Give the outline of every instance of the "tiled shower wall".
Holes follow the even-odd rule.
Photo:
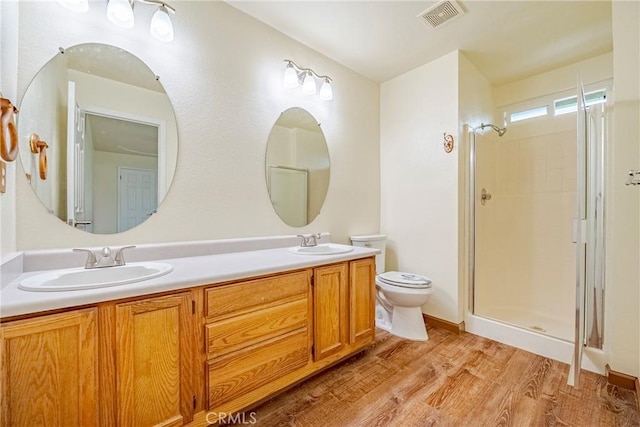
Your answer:
[[[476,270],[475,313],[514,323],[527,322],[529,318],[548,319],[554,330],[549,333],[562,336],[565,331],[569,333],[573,317],[575,276],[575,247],[571,240],[571,219],[575,216],[576,198],[576,147],[575,115],[535,119],[529,123],[514,124],[502,138],[493,132],[476,136]],[[480,192],[483,187],[493,196],[484,206],[480,204]]]

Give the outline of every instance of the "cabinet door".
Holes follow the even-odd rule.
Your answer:
[[[0,399],[2,403],[1,426],[35,426],[39,425],[70,426],[94,426],[98,424],[98,399],[96,378],[97,366],[97,340],[96,309],[88,309],[6,323],[0,326],[2,384]]]
[[[177,294],[124,303],[116,305],[117,412],[119,425],[123,427],[170,426],[180,426],[192,420],[194,404],[193,381],[193,365],[196,352],[194,342],[194,321],[192,311],[192,303],[190,291]]]
[[[364,344],[373,340],[375,336],[375,263],[373,258],[368,258],[350,262],[350,290],[349,294],[350,302],[350,325],[349,344]]]
[[[315,268],[314,274],[314,360],[319,360],[341,351],[345,348],[347,340],[349,319],[348,312],[347,263],[343,263],[325,267]]]

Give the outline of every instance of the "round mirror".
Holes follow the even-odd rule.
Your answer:
[[[320,212],[328,190],[330,174],[330,164],[327,144],[320,125],[310,113],[301,108],[294,107],[283,112],[274,125],[269,136],[266,153],[266,178],[268,190],[273,207],[281,219],[289,226],[302,227],[313,221]]]
[[[129,230],[144,221],[155,212],[169,189],[176,167],[178,143],[177,128],[172,105],[157,77],[139,58],[117,47],[101,44],[84,44],[63,49],[40,70],[25,92],[18,116],[21,161],[32,189],[49,211],[71,226],[93,233],[110,234]]]

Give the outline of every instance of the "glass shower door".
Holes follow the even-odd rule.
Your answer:
[[[604,106],[600,104],[587,107],[583,85],[579,84],[577,100],[577,171],[578,202],[574,224],[574,241],[576,245],[576,290],[574,351],[567,384],[578,387],[579,383],[582,356],[584,347],[603,348],[604,292],[604,191],[605,121]]]
[[[588,230],[587,215],[587,119],[588,121],[584,89],[582,84],[579,80],[577,99],[577,199],[576,216],[573,221],[572,239],[576,245],[575,310],[575,327],[573,356],[568,378],[568,385],[575,386],[579,385],[580,370],[584,345],[585,325],[584,317],[585,313],[586,261],[586,249]]]

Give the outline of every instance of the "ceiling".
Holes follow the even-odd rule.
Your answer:
[[[86,118],[88,124],[87,128],[91,133],[93,142],[94,150],[116,153],[152,157],[158,157],[158,128],[154,126],[122,119],[91,114],[87,113]]]
[[[465,14],[433,30],[416,16],[439,2],[431,1],[246,1],[226,0],[229,4],[332,59],[377,82],[383,82],[435,59],[457,49],[462,50],[466,56],[492,84],[497,86],[612,51],[612,32],[611,1],[516,1],[512,0],[494,1],[463,0],[459,2]]]

